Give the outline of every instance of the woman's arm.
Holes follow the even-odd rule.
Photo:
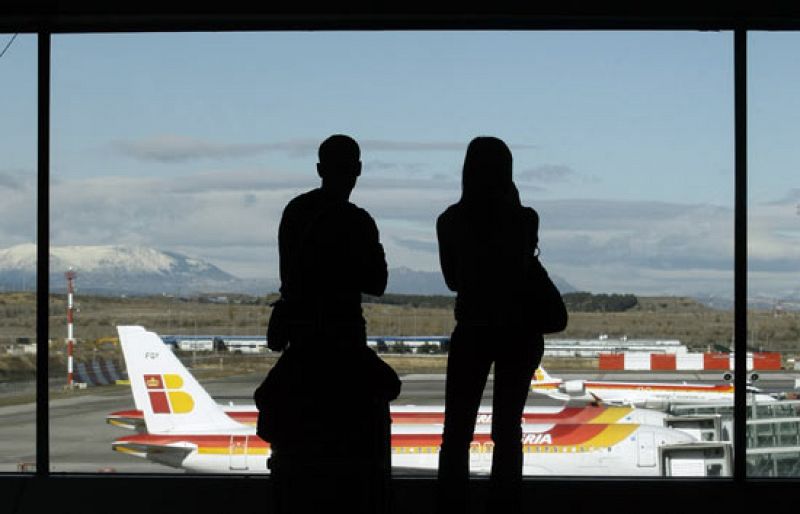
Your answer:
[[[448,215],[448,210],[437,218],[436,226],[439,251],[440,264],[447,287],[454,292],[458,292],[457,269],[457,249],[455,233],[455,228],[452,222],[452,217]]]
[[[527,232],[526,244],[529,246],[525,248],[525,253],[531,253],[536,254],[539,240],[538,236],[539,226],[539,214],[532,208],[526,207],[524,208],[526,217],[525,224],[525,229]]]

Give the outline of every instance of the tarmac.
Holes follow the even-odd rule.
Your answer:
[[[53,399],[50,404],[50,450],[51,472],[58,473],[106,472],[127,473],[185,473],[181,470],[157,464],[111,451],[111,442],[132,432],[107,424],[105,418],[112,411],[134,408],[129,386],[116,385],[95,388],[70,398]],[[0,407],[0,472],[34,471],[35,467],[35,404],[26,404]],[[566,380],[585,379],[622,380],[626,381],[723,383],[722,373],[708,372],[560,372],[547,370],[553,375]],[[412,404],[418,405],[442,404],[444,400],[445,375],[410,374],[402,376],[403,384],[401,396],[393,403],[397,405]],[[263,378],[259,373],[205,381],[204,386],[219,403],[252,404],[252,393]],[[799,373],[782,371],[762,373],[756,385],[768,392],[792,391]],[[485,403],[491,400],[491,376],[484,395]],[[325,397],[325,391],[320,388],[320,401],[332,401]],[[540,403],[532,394],[528,403]],[[343,402],[347,399],[332,399]]]

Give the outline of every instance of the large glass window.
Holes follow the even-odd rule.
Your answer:
[[[747,425],[748,475],[775,477],[800,476],[800,456],[797,432],[800,425],[800,402],[798,398],[800,359],[800,286],[797,279],[800,274],[800,185],[796,171],[800,158],[800,152],[794,142],[800,135],[800,103],[792,86],[800,81],[800,67],[789,57],[800,48],[800,36],[795,33],[756,33],[749,34],[748,63],[749,170],[748,237],[748,350],[753,355],[748,360],[748,377],[755,387],[778,394],[783,399],[774,405],[765,404],[756,409],[749,409]]]
[[[0,154],[0,253],[0,472],[34,471],[36,458],[35,440],[36,354],[36,189],[37,51],[36,36],[28,34],[0,34]]]
[[[727,379],[732,330],[733,235],[732,42],[731,33],[667,32],[318,32],[310,33],[59,35],[53,40],[52,251],[51,274],[56,293],[51,319],[52,355],[66,355],[72,329],[74,376],[68,399],[52,406],[52,470],[257,472],[264,464],[265,447],[252,436],[203,439],[171,429],[185,444],[166,451],[131,395],[131,383],[147,386],[144,400],[186,392],[163,377],[186,372],[196,376],[226,417],[253,424],[252,392],[277,356],[264,351],[261,337],[278,284],[277,224],[288,200],[319,185],[315,167],[318,143],[333,133],[348,133],[360,142],[364,169],[351,200],[370,212],[378,224],[390,269],[388,296],[364,299],[369,341],[404,378],[403,392],[394,405],[396,430],[409,410],[426,409],[438,417],[443,406],[447,340],[453,327],[453,299],[440,275],[435,228],[436,216],[460,197],[461,167],[468,141],[481,134],[505,139],[514,155],[514,175],[523,203],[539,211],[541,260],[565,296],[571,315],[567,331],[549,337],[542,372],[533,377],[525,430],[526,474],[729,476],[732,393]],[[116,326],[140,325],[169,342],[182,368],[149,372],[162,378],[127,375]],[[414,446],[397,437],[393,457],[415,472],[435,473],[438,445]],[[687,404],[714,403],[705,422],[667,424],[665,413],[680,414]],[[473,447],[473,469],[485,470],[491,445]],[[585,413],[564,424],[551,414],[570,406]],[[489,413],[483,411],[478,429],[485,432]],[[70,270],[74,309],[68,314]],[[428,426],[434,441],[440,428],[435,421]]]

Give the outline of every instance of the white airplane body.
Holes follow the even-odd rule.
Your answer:
[[[111,444],[115,451],[195,472],[224,473],[268,473],[267,461],[270,451],[269,444],[255,435],[255,427],[238,421],[218,405],[155,334],[137,326],[122,326],[118,329],[136,406],[141,409],[147,432],[121,437]],[[672,445],[690,445],[697,440],[687,433],[663,427],[663,413],[649,413],[628,407],[624,409],[596,405],[594,410],[559,406],[528,409],[523,420],[523,472],[527,475],[663,475],[659,459],[660,451]],[[392,414],[396,419],[404,418],[410,422],[394,422],[392,426],[391,447],[393,467],[433,471],[437,469],[442,427],[441,423],[442,407],[394,407]],[[470,453],[470,468],[473,473],[489,473],[493,446],[490,435],[490,413],[484,412],[483,424],[479,416]],[[635,419],[652,423],[646,424],[628,422]]]
[[[610,405],[630,405],[643,408],[665,410],[672,405],[730,402],[732,406],[734,399],[734,387],[732,383],[717,384],[634,382],[574,380],[566,381],[548,375],[543,369],[539,368],[535,372],[531,385],[530,391],[558,398],[565,397],[591,397]],[[755,387],[748,386],[749,399],[758,403],[765,403],[777,401],[772,396],[763,393]]]
[[[659,476],[662,470],[658,460],[658,447],[696,442],[692,436],[682,432],[661,427],[633,424],[592,424],[523,425],[523,475],[570,475]],[[258,438],[250,426],[249,433],[231,434],[174,434],[170,435],[140,434],[123,437],[112,443],[113,450],[193,472],[210,473],[244,472],[256,474],[269,472],[266,462],[270,452],[269,444]],[[396,470],[427,470],[433,472],[438,468],[438,454],[441,441],[442,425],[396,425],[392,427],[391,448],[392,467]],[[490,472],[493,447],[488,426],[477,427],[470,451],[470,471],[475,474],[486,474]]]
[[[560,405],[544,406],[528,406],[524,408],[521,424],[545,424],[549,423],[588,424],[630,423],[663,426],[667,414],[661,411],[637,408],[629,405],[609,405],[595,401],[573,400]],[[390,405],[390,415],[394,424],[442,424],[444,420],[444,405]],[[143,433],[147,432],[143,411],[136,409],[112,412],[106,418],[107,423],[123,428]],[[258,412],[255,405],[226,405],[218,404],[219,408],[223,410],[227,416],[244,425],[256,426]],[[492,425],[492,407],[481,406],[476,419],[476,425]]]

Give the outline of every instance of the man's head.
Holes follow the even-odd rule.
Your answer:
[[[317,165],[317,171],[322,180],[323,189],[348,195],[352,190],[361,171],[360,150],[355,140],[345,135],[338,134],[328,137],[320,146],[318,152],[319,161]]]

